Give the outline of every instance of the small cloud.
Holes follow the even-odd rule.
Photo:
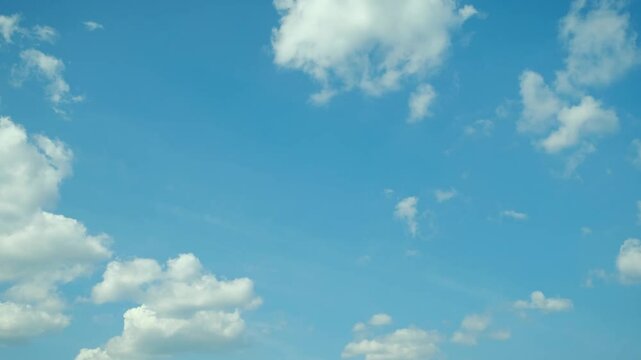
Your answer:
[[[60,105],[68,103],[73,103],[83,101],[83,96],[75,96],[71,94],[70,86],[65,80],[63,75],[65,68],[63,61],[53,56],[44,53],[35,49],[28,49],[20,52],[21,64],[12,68],[12,81],[15,86],[21,86],[23,82],[30,78],[34,78],[46,82],[45,90],[49,100],[53,105],[55,111],[64,115],[64,111],[60,109]]]
[[[409,101],[410,116],[407,121],[409,123],[416,123],[431,115],[430,111],[430,107],[437,96],[435,91],[431,85],[427,84],[420,84],[417,88],[411,95]]]
[[[442,203],[450,200],[458,195],[457,191],[453,188],[449,188],[451,189],[439,189],[435,190],[434,195],[437,201],[437,202]]]
[[[366,330],[367,329],[367,325],[362,322],[355,323],[352,329],[353,332],[361,332]]]
[[[621,247],[616,261],[616,265],[620,279],[625,284],[641,283],[641,240],[632,238],[629,239],[625,240]]]
[[[580,231],[583,236],[588,236],[592,234],[593,230],[589,227],[583,226],[585,227],[581,227]]]
[[[19,24],[21,19],[20,15],[16,14],[10,16],[0,15],[0,34],[6,43],[11,43],[13,34],[20,30]]]
[[[641,224],[641,200],[637,201],[637,223],[640,224]]]
[[[105,27],[101,24],[97,22],[93,21],[89,20],[91,21],[87,21],[83,22],[84,26],[85,26],[86,30],[91,31],[101,30]]]
[[[462,345],[472,346],[477,345],[479,338],[486,336],[492,321],[491,316],[486,314],[472,314],[466,316],[461,323],[460,327],[451,337],[451,342]],[[499,332],[489,333],[489,337],[496,340],[494,335]]]
[[[33,27],[32,33],[34,37],[40,41],[51,43],[55,42],[59,36],[58,32],[54,28],[47,26],[37,25]]]
[[[513,210],[505,210],[500,213],[501,218],[502,217],[506,217],[514,220],[523,221],[528,219],[528,215],[525,213],[520,212]]]
[[[513,303],[513,308],[520,310],[537,310],[546,313],[559,312],[571,310],[573,308],[573,304],[570,299],[560,298],[547,298],[542,291],[535,291],[531,293],[530,300],[519,300]]]
[[[472,136],[477,135],[490,136],[494,129],[494,123],[492,120],[484,119],[476,120],[473,124],[469,125],[464,128],[464,134],[468,136]]]
[[[370,318],[370,319],[368,323],[372,326],[383,326],[391,324],[393,318],[389,315],[384,313],[379,313],[374,315]]]
[[[390,188],[387,188],[383,190],[384,195],[388,198],[390,198],[394,195],[395,191],[394,190]]]
[[[410,196],[403,199],[397,203],[394,213],[395,217],[399,219],[404,221],[407,225],[409,231],[412,236],[416,236],[418,229],[418,225],[416,219],[417,214],[417,210],[418,198],[414,196]]]

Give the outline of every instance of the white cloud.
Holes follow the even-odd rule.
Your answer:
[[[534,71],[526,70],[520,75],[520,92],[523,105],[523,112],[521,118],[517,124],[517,129],[521,132],[528,132],[541,133],[547,130],[554,125],[554,121],[556,116],[562,107],[562,103],[556,95],[546,84],[542,76]]]
[[[109,239],[104,235],[94,236],[87,234],[86,228],[77,220],[46,211],[55,205],[61,181],[71,173],[72,152],[61,143],[42,136],[29,137],[25,130],[6,117],[0,119],[0,282],[9,284],[8,289],[2,294],[0,304],[0,343],[21,340],[53,330],[65,327],[70,321],[64,313],[64,303],[58,292],[58,286],[90,273],[95,265],[111,256],[108,246]]]
[[[38,40],[51,43],[54,43],[57,39],[59,35],[57,31],[53,27],[37,25],[33,27],[32,33]]]
[[[409,231],[412,236],[416,236],[418,230],[418,226],[416,218],[417,214],[417,210],[418,198],[414,196],[410,196],[403,199],[397,203],[394,214],[397,218],[406,222]]]
[[[104,26],[101,24],[94,21],[86,21],[82,23],[88,31],[92,31],[104,29]]]
[[[541,145],[546,152],[551,153],[556,153],[567,148],[575,146],[583,139],[588,138],[593,135],[603,135],[615,132],[618,128],[618,118],[616,114],[613,110],[603,109],[600,102],[589,96],[584,96],[578,105],[570,107],[565,107],[560,110],[558,114],[558,128],[541,141]]]
[[[528,219],[528,215],[526,213],[520,212],[513,210],[505,210],[500,213],[501,217],[505,217],[520,221],[523,221]]]
[[[437,202],[442,203],[448,201],[452,199],[458,195],[457,191],[453,188],[449,188],[451,189],[439,189],[435,190],[434,195],[437,201]]]
[[[70,322],[69,318],[61,313],[45,311],[27,304],[19,304],[11,302],[0,302],[0,343],[5,342],[16,342],[35,337],[44,333],[61,329],[66,327]]]
[[[431,115],[430,108],[437,95],[432,86],[428,84],[420,84],[417,88],[410,96],[409,103],[410,115],[407,121],[410,123],[416,123]]]
[[[12,35],[20,30],[19,24],[21,19],[17,13],[13,15],[9,16],[4,15],[0,15],[0,32],[5,42],[10,43],[12,42]]]
[[[567,311],[573,309],[573,304],[570,299],[560,298],[547,298],[542,291],[535,291],[531,293],[530,301],[522,300],[514,301],[513,308],[520,310],[538,310],[546,313]]]
[[[593,231],[592,230],[590,227],[587,227],[585,226],[580,228],[581,234],[585,236],[591,235]]]
[[[364,357],[364,360],[427,360],[435,358],[439,352],[438,344],[442,341],[441,336],[436,331],[427,331],[417,328],[410,327],[397,330],[389,334],[369,339],[356,340],[351,342],[346,345],[341,355],[344,358]]]
[[[153,259],[136,259],[126,262],[115,261],[109,264],[103,276],[103,281],[95,286],[92,293],[93,300],[98,303],[117,301],[132,301],[141,305],[125,311],[123,333],[109,340],[103,347],[95,349],[82,349],[76,358],[77,360],[116,359],[144,359],[188,352],[201,351],[215,351],[231,344],[244,333],[245,323],[241,316],[241,312],[260,306],[261,299],[255,296],[252,281],[246,278],[230,280],[220,280],[212,274],[205,272],[199,260],[193,254],[183,254],[167,261],[164,269]]]
[[[34,77],[47,83],[45,88],[49,101],[53,104],[55,112],[64,113],[59,107],[61,104],[77,102],[84,100],[81,96],[75,96],[71,94],[70,87],[64,78],[63,73],[65,69],[64,63],[59,59],[35,49],[26,49],[20,53],[21,63],[13,68],[12,73],[12,78],[15,85],[19,86],[30,77]]]
[[[619,78],[634,66],[639,64],[641,60],[641,52],[636,44],[637,34],[631,29],[629,13],[625,12],[625,2],[618,0],[574,0],[570,12],[560,21],[560,37],[568,53],[565,62],[565,69],[557,72],[556,87],[560,92],[570,92],[590,86],[602,86],[607,85]]]
[[[616,261],[616,265],[621,281],[625,283],[636,283],[641,282],[641,240],[632,238],[625,240],[621,247]]]
[[[469,4],[458,9],[455,2],[450,0],[412,0],[400,2],[392,0],[373,1],[363,0],[346,1],[338,0],[278,0],[273,2],[281,17],[279,27],[272,30],[272,43],[275,65],[303,71],[319,83],[321,89],[315,101],[326,101],[338,91],[357,89],[371,95],[377,95],[399,88],[405,79],[422,79],[440,67],[450,46],[452,32],[458,29],[467,19],[476,14],[476,10]]]
[[[491,339],[499,341],[504,341],[510,338],[510,331],[504,330],[490,332],[490,326],[492,319],[490,315],[484,314],[472,314],[465,317],[461,323],[460,327],[451,337],[450,341],[457,344],[470,346],[477,345],[479,338],[487,336]]]
[[[476,345],[479,337],[490,326],[491,318],[489,315],[473,314],[465,317],[462,322],[459,330],[455,332],[451,338],[452,342],[465,345]]]
[[[369,321],[369,324],[373,326],[381,326],[388,325],[392,323],[392,317],[389,315],[384,313],[380,313],[372,316]]]
[[[550,90],[540,75],[531,71],[525,71],[521,76],[521,93],[523,105],[523,113],[517,125],[519,131],[540,134],[551,131],[537,143],[546,153],[557,153],[563,150],[574,147],[585,141],[615,132],[618,128],[618,118],[615,111],[608,109],[604,109],[601,103],[590,96],[584,96],[577,105],[570,106]]]
[[[555,88],[551,89],[538,73],[527,70],[523,72],[520,78],[521,97],[523,109],[517,128],[520,132],[535,134],[542,137],[537,140],[536,145],[551,154],[579,147],[567,160],[564,176],[569,178],[589,154],[597,150],[592,142],[601,137],[617,131],[619,121],[616,112],[603,106],[601,102],[584,93],[590,86],[602,86],[610,84],[641,61],[641,53],[636,43],[636,34],[630,28],[629,15],[625,10],[626,2],[617,0],[575,0],[569,12],[560,22],[560,37],[568,53],[565,59],[565,69],[556,72]]]
[[[366,324],[362,322],[355,323],[352,329],[353,332],[361,332],[366,330],[367,329],[367,325]]]
[[[487,315],[473,314],[465,317],[461,324],[461,328],[467,331],[480,332],[485,331],[488,327],[491,321],[491,317]]]

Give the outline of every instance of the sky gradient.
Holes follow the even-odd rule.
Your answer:
[[[639,359],[641,355],[641,47],[641,2],[620,0],[509,2],[490,0],[415,0],[135,1],[0,2],[0,359],[148,360],[158,359],[399,360],[466,359]]]

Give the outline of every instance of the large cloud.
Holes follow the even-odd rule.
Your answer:
[[[183,254],[168,261],[164,268],[153,259],[136,259],[126,262],[115,261],[109,264],[103,276],[103,281],[95,286],[92,293],[93,302],[100,303],[119,301],[132,301],[141,305],[125,311],[123,333],[109,340],[104,347],[93,349],[82,349],[75,359],[79,360],[116,359],[145,359],[157,356],[167,356],[186,352],[218,350],[238,340],[246,326],[240,314],[245,310],[260,306],[261,300],[254,294],[253,283],[250,279],[219,280],[213,275],[205,272],[199,260],[193,254]]]
[[[46,211],[56,203],[60,182],[71,173],[72,152],[61,143],[42,136],[29,137],[23,128],[5,117],[0,119],[0,281],[11,284],[1,297],[5,300],[0,302],[0,342],[19,341],[48,331],[65,327],[70,321],[63,313],[64,303],[58,292],[58,285],[90,273],[95,264],[112,256],[108,248],[109,239],[105,235],[93,236],[88,234],[86,228],[77,220]]]
[[[565,174],[569,176],[588,155],[597,149],[593,144],[598,138],[616,132],[618,128],[618,116],[614,110],[606,108],[600,101],[584,93],[591,87],[608,85],[640,62],[641,54],[636,42],[637,34],[630,28],[629,15],[625,10],[625,2],[616,0],[575,0],[569,12],[560,22],[560,37],[567,52],[565,60],[565,68],[556,72],[556,79],[554,89],[547,85],[541,75],[533,71],[525,70],[520,77],[520,91],[523,107],[522,115],[517,125],[519,132],[533,134],[538,137],[536,145],[548,153],[560,153],[564,151],[573,151],[568,157]]]
[[[454,0],[409,0],[405,1],[385,0],[374,1],[364,0],[276,0],[274,4],[281,16],[279,28],[273,30],[272,41],[275,63],[280,66],[300,70],[306,73],[320,84],[321,91],[311,97],[317,103],[327,102],[337,91],[359,89],[370,95],[378,95],[398,88],[405,79],[412,78],[421,79],[438,68],[443,62],[450,44],[451,33],[477,12],[469,5],[458,8]],[[425,104],[415,108],[412,117],[413,122],[427,114]]]
[[[619,78],[626,72],[641,61],[641,53],[636,43],[637,35],[630,27],[630,15],[624,11],[625,2],[620,0],[603,0],[595,1],[577,0],[573,4],[569,13],[562,19],[560,29],[560,37],[568,52],[565,62],[565,69],[557,72],[556,86],[559,91],[569,92],[589,86],[600,86],[607,85]]]

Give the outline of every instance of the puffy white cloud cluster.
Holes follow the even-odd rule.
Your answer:
[[[575,147],[584,141],[588,141],[618,131],[618,117],[615,111],[606,108],[597,100],[590,96],[583,96],[576,105],[571,105],[561,99],[560,95],[551,90],[545,83],[541,75],[531,71],[525,71],[521,76],[520,90],[524,108],[521,119],[518,124],[518,129],[522,132],[527,132],[544,135],[537,143],[546,153],[557,153]]]
[[[626,1],[618,0],[574,0],[570,11],[561,21],[559,35],[568,53],[565,59],[565,69],[557,72],[556,77],[556,89],[562,92],[574,92],[592,86],[602,86],[607,85],[620,78],[629,70],[641,62],[641,52],[636,42],[637,34],[631,29],[629,13],[625,12]]]
[[[405,1],[383,0],[376,1],[362,0],[345,1],[339,0],[277,0],[273,3],[281,16],[278,28],[273,29],[272,42],[275,63],[280,66],[305,72],[320,84],[321,90],[312,96],[312,102],[321,103],[329,101],[337,92],[358,89],[370,95],[379,95],[399,88],[405,79],[422,80],[425,76],[438,69],[443,62],[449,48],[452,34],[468,19],[478,12],[469,4],[459,8],[454,0],[409,0]],[[411,115],[409,121],[414,122],[428,115],[428,108],[436,93],[428,85],[420,85],[410,102]]]
[[[0,282],[9,284],[9,288],[1,295],[4,300],[0,301],[0,342],[6,342],[23,340],[51,330],[63,328],[69,324],[69,318],[63,314],[64,302],[58,293],[58,286],[90,273],[96,264],[109,258],[111,254],[108,246],[109,240],[105,235],[91,236],[79,221],[47,211],[55,205],[61,181],[71,173],[72,152],[62,143],[43,136],[29,136],[23,128],[5,117],[0,119]]]
[[[543,292],[539,291],[533,291],[530,296],[530,300],[519,300],[513,303],[513,307],[518,310],[536,310],[547,313],[568,311],[573,308],[573,302],[569,299],[554,297],[550,298],[545,296]]]
[[[102,347],[94,349],[82,349],[75,360],[87,360],[144,359],[181,353],[218,350],[234,342],[243,334],[245,323],[241,316],[242,311],[257,308],[262,300],[254,294],[253,282],[247,278],[221,280],[206,272],[198,259],[193,254],[183,254],[168,260],[164,268],[153,259],[136,259],[126,262],[114,261],[109,264],[103,276],[103,280],[92,289],[92,300],[97,303],[120,301],[132,301],[140,305],[125,311],[123,333],[111,339]]]
[[[600,137],[616,132],[618,128],[618,117],[615,111],[604,106],[600,101],[585,93],[589,87],[608,85],[641,62],[641,51],[636,43],[637,35],[630,26],[629,14],[625,10],[625,2],[616,0],[574,0],[569,13],[560,21],[560,37],[567,52],[565,60],[565,68],[556,72],[556,79],[554,89],[547,85],[541,75],[533,71],[525,70],[520,77],[520,91],[523,107],[522,115],[517,127],[520,132],[533,134],[538,137],[536,145],[548,153],[552,154],[579,148],[568,160],[565,175],[571,174],[590,152],[595,152],[595,147],[591,144]]]

